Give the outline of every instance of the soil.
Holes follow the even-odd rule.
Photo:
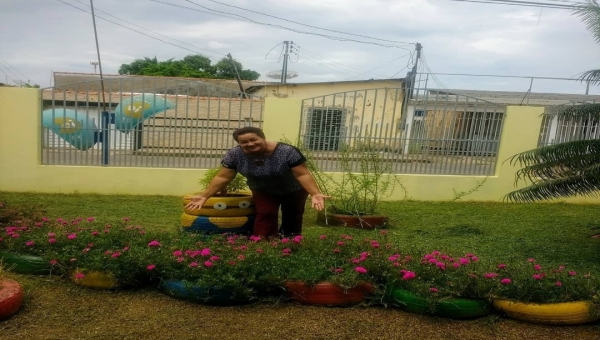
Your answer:
[[[0,339],[14,340],[79,339],[291,339],[510,339],[600,339],[600,324],[564,327],[529,324],[507,319],[494,315],[474,320],[462,321],[410,314],[391,307],[362,306],[338,308],[308,306],[286,301],[261,302],[243,306],[225,307],[213,307],[175,299],[150,288],[128,291],[93,290],[77,286],[65,279],[45,276],[35,277],[18,275],[6,272],[2,274],[21,282],[26,293],[25,302],[20,312],[9,319],[0,322]]]

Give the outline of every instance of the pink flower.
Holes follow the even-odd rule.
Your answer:
[[[239,255],[237,258],[240,260],[245,260],[245,256],[243,255]]]
[[[290,248],[286,248],[281,251],[285,254],[291,254],[291,252],[292,252]]]
[[[340,253],[340,250],[336,248],[337,249],[333,249],[333,252],[336,253]]]
[[[78,236],[74,233],[69,234],[67,237],[70,241],[71,240],[78,238],[76,237]]]
[[[506,285],[511,284],[512,282],[512,280],[508,278],[505,278],[501,280],[500,279],[500,283]]]
[[[473,262],[478,262],[479,258],[476,256],[472,256],[471,259]]]
[[[322,240],[326,239],[328,237],[325,235],[321,235],[318,237]]]
[[[80,280],[84,278],[85,276],[86,275],[80,272],[78,272],[77,274],[76,272],[75,278],[76,280]]]
[[[125,222],[129,221],[131,219],[128,217],[124,217],[123,220]]]
[[[111,255],[112,253],[112,251],[110,250],[108,250],[103,253],[106,255]]]
[[[147,266],[146,269],[150,271],[151,270],[153,270],[157,267],[153,264],[151,264]]]
[[[438,289],[434,287],[431,287],[430,290],[431,293],[437,293],[438,291]]]
[[[537,280],[541,280],[542,278],[542,276],[538,274],[535,274],[531,277],[533,277],[533,279]]]
[[[532,263],[536,262],[537,261],[533,258],[528,258],[527,262]]]
[[[461,264],[469,264],[470,262],[471,261],[467,258],[460,258],[460,260],[459,260]]]
[[[253,235],[249,237],[250,240],[254,242],[260,241],[261,239],[261,237],[259,236]]]
[[[212,251],[208,248],[205,248],[201,250],[200,255],[203,256],[210,256],[211,252]]]
[[[111,255],[112,258],[116,258],[122,255],[120,254],[122,253],[116,252]]]
[[[498,264],[497,267],[498,269],[502,269],[506,268],[506,264]]]
[[[411,271],[406,271],[402,277],[402,280],[410,280],[416,278],[416,274],[415,273]]]
[[[160,245],[160,243],[156,240],[154,240],[148,243],[148,247],[159,247]]]
[[[46,222],[50,220],[49,219],[48,217],[42,217],[42,221]]]
[[[487,273],[483,275],[485,276],[483,277],[490,279],[495,277],[499,275],[496,273]]]
[[[182,257],[178,257],[176,261],[179,263],[183,262],[185,259]]]
[[[55,233],[51,232],[46,235],[50,238],[54,238],[56,236]]]
[[[558,281],[555,283],[556,286],[561,287],[562,286],[562,282]]]
[[[263,253],[264,251],[265,250],[258,248],[260,249],[256,249],[256,252],[259,253]]]
[[[456,262],[451,264],[453,265],[452,266],[455,268],[458,268],[462,265],[460,263]]]
[[[542,269],[541,265],[537,264],[534,265],[534,270],[539,271]]]
[[[196,262],[192,262],[188,265],[191,267],[197,267],[198,265],[198,263]]]
[[[380,247],[380,244],[377,242],[371,242],[371,246],[374,248],[376,248]]]
[[[92,222],[96,220],[95,219],[94,217],[88,217],[87,220],[88,222]]]
[[[182,256],[183,252],[182,254],[182,251],[178,250],[173,252],[173,256],[179,257]]]
[[[217,256],[216,256],[212,256],[208,259],[211,261],[217,261],[221,258]]]
[[[385,230],[381,230],[380,233],[382,235],[387,235],[388,233],[389,232]]]
[[[281,238],[281,243],[289,243],[290,241],[290,239],[288,238],[283,238],[282,240]]]
[[[292,243],[297,243],[295,244],[301,243],[302,239],[303,241],[303,236],[299,235],[298,235],[294,237],[292,241],[294,242]]]
[[[56,239],[52,238],[50,238],[49,240],[48,238],[48,243],[51,243],[52,244],[56,242]]]
[[[342,241],[338,241],[337,244],[338,246],[342,246],[346,244]]]
[[[355,268],[355,271],[361,274],[365,274],[367,273],[367,269],[363,267],[359,266]]]
[[[25,245],[30,247],[34,245],[36,243],[33,241],[27,241],[25,244]]]
[[[91,234],[91,235],[96,236],[100,235],[99,234],[99,232],[97,231],[93,231]]]
[[[54,265],[58,264],[58,261],[54,259],[52,260],[51,260],[48,262],[52,265]]]
[[[123,251],[127,251],[131,248],[127,246],[123,248]]]
[[[107,234],[108,233],[111,231],[108,229],[104,229],[103,232]]]
[[[212,267],[213,265],[213,263],[209,261],[205,261],[204,264],[204,266],[208,267]]]
[[[19,235],[20,234],[14,233],[10,236],[13,238],[18,238],[21,236]]]
[[[576,272],[574,271],[569,271],[568,274],[570,276],[576,276]]]

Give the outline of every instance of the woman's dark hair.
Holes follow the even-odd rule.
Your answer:
[[[238,129],[233,132],[233,137],[236,142],[238,142],[238,137],[241,135],[249,133],[253,133],[262,138],[262,139],[266,139],[264,132],[259,128],[250,126],[246,127],[243,127]]]

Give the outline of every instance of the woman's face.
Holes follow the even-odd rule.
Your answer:
[[[258,154],[262,153],[266,151],[266,141],[254,133],[246,133],[238,136],[238,143],[242,149],[245,153],[254,154]]]

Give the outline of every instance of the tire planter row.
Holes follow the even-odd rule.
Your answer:
[[[168,295],[180,299],[187,300],[199,303],[218,306],[225,306],[245,304],[252,302],[254,298],[238,294],[230,290],[217,287],[210,287],[210,288],[198,286],[179,280],[165,280],[160,282],[159,289]]]
[[[23,291],[19,283],[11,279],[3,278],[5,279],[0,278],[0,321],[8,318],[17,312],[20,308],[22,304],[23,300]]]
[[[359,304],[365,301],[366,295],[373,291],[372,285],[365,284],[352,288],[346,289],[331,283],[325,282],[312,285],[299,281],[289,281],[284,284],[286,289],[287,295],[291,300],[304,304],[312,305],[333,306],[349,306]]]
[[[254,215],[231,217],[215,217],[191,215],[183,213],[181,217],[181,224],[184,230],[190,232],[222,233],[238,233],[242,234],[251,232],[253,228],[255,217]]]
[[[481,299],[470,299],[458,298],[441,300],[433,304],[429,303],[428,300],[412,292],[398,288],[392,288],[389,294],[392,304],[404,311],[416,314],[427,315],[432,315],[455,319],[473,319],[491,314],[492,305],[489,301]]]
[[[501,299],[494,299],[493,304],[494,308],[508,317],[512,319],[533,323],[553,325],[577,325],[594,322],[600,320],[599,311],[593,312],[596,307],[589,302],[585,301],[558,303],[546,303],[542,304],[530,303],[526,303]]]
[[[52,267],[48,262],[41,257],[27,254],[18,254],[5,250],[0,250],[0,258],[6,270],[20,274],[41,275],[47,275],[51,273]]]
[[[355,215],[348,215],[319,211],[317,215],[317,223],[326,226],[341,226],[359,229],[372,230],[378,228],[386,228],[389,219],[385,216],[373,215],[363,215],[359,216]]]

